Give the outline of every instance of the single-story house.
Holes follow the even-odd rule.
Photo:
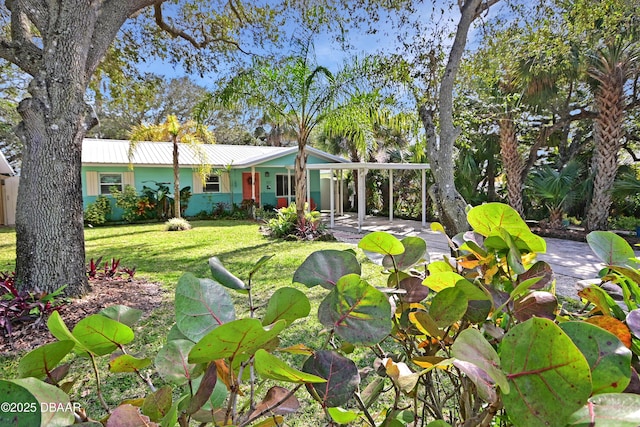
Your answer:
[[[269,205],[282,208],[295,199],[294,173],[293,169],[297,147],[246,146],[238,145],[206,144],[199,145],[195,148],[186,144],[179,144],[180,188],[191,187],[192,194],[184,216],[193,216],[203,211],[210,212],[215,205],[222,202],[230,206],[234,203],[239,205],[244,199],[252,199],[260,206]],[[100,195],[109,195],[112,186],[122,189],[127,185],[133,186],[140,193],[144,186],[155,188],[157,183],[164,183],[173,193],[173,144],[169,142],[137,142],[130,162],[129,156],[129,140],[84,139],[82,153],[82,165],[83,199],[85,207]],[[320,170],[307,170],[308,192],[307,197],[317,209],[330,209],[322,204]],[[349,163],[349,160],[307,146],[307,164],[332,164]],[[203,162],[214,168],[204,182],[198,171]]]

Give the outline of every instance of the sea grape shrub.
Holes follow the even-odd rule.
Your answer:
[[[308,288],[322,287],[317,315],[323,331],[307,331],[322,338],[317,345],[307,341],[282,347],[280,337],[291,325],[310,316],[311,304],[305,293],[295,286],[278,288],[266,302],[255,302],[252,290],[253,277],[272,257],[260,258],[244,282],[227,270],[215,256],[208,261],[212,278],[199,278],[187,272],[178,281],[175,296],[176,320],[158,354],[154,358],[129,355],[124,347],[134,339],[132,326],[141,318],[139,312],[120,305],[83,319],[70,331],[54,312],[46,324],[58,341],[35,350],[20,360],[19,374],[30,379],[0,381],[0,393],[18,385],[36,397],[46,391],[48,400],[70,402],[62,379],[68,370],[55,368],[70,352],[93,359],[108,358],[111,373],[131,373],[150,386],[148,394],[113,405],[100,398],[109,417],[107,426],[135,419],[148,425],[185,426],[194,421],[204,424],[244,426],[283,425],[284,417],[299,409],[298,391],[305,388],[328,419],[317,424],[382,426],[514,425],[518,426],[577,425],[639,425],[640,396],[626,392],[633,375],[632,360],[638,360],[629,349],[638,340],[636,297],[625,298],[629,311],[624,322],[632,337],[627,342],[604,322],[593,320],[595,314],[616,313],[606,298],[590,300],[595,308],[589,313],[560,313],[553,289],[553,271],[534,258],[545,249],[545,241],[532,234],[514,210],[502,204],[488,204],[471,209],[467,217],[474,231],[449,240],[454,256],[429,263],[424,240],[410,236],[400,240],[385,232],[368,233],[358,245],[371,260],[382,265],[379,273],[364,272],[353,250],[321,250],[310,255],[294,273],[293,282]],[[627,289],[635,280],[636,266],[617,266],[629,252],[609,253],[609,270],[624,276]],[[238,317],[233,303],[244,299],[248,306],[248,316]],[[149,379],[151,369],[161,376],[164,386],[156,389]],[[53,396],[51,383],[64,393]],[[76,413],[83,422],[91,419]]]

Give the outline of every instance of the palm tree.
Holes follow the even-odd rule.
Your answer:
[[[200,143],[214,143],[214,136],[203,126],[191,121],[181,124],[175,115],[168,115],[164,123],[157,125],[148,125],[144,124],[133,127],[130,133],[129,159],[132,160],[135,149],[138,142],[143,141],[172,142],[173,146],[174,197],[174,217],[181,218],[179,170],[179,143],[185,143],[194,146]],[[201,164],[199,168],[199,172],[203,177],[210,173],[210,166],[207,166],[204,154],[200,152],[201,158]]]
[[[329,114],[338,107],[339,98],[346,93],[349,86],[358,75],[347,68],[335,74],[326,68],[317,64],[313,54],[313,47],[310,40],[302,41],[297,41],[298,52],[277,63],[272,60],[256,59],[252,67],[239,73],[217,92],[206,97],[200,105],[196,116],[200,117],[221,104],[225,106],[239,104],[260,109],[264,115],[283,127],[283,132],[291,131],[295,134],[298,148],[294,166],[296,183],[295,188],[295,199],[298,218],[303,218],[304,214],[306,187],[305,177],[307,156],[305,149],[312,133],[317,126],[326,120]]]
[[[579,194],[578,188],[581,181],[581,164],[575,160],[570,162],[559,171],[547,165],[533,172],[528,181],[528,186],[532,194],[533,199],[537,199],[544,204],[548,211],[549,215],[549,227],[558,229],[562,227],[562,221],[564,212],[571,207],[576,200]]]
[[[376,161],[376,157],[385,151],[396,148],[405,148],[408,144],[406,137],[411,126],[417,126],[417,118],[413,115],[404,113],[392,114],[390,104],[395,103],[393,99],[383,96],[377,88],[368,91],[358,90],[341,106],[331,111],[323,123],[322,129],[317,139],[318,147],[337,155],[345,155],[353,162],[361,162]],[[358,174],[355,170],[353,176],[357,200]]]
[[[591,170],[593,177],[593,192],[587,211],[584,227],[588,230],[606,229],[608,216],[612,201],[611,196],[611,191],[618,169],[618,154],[621,148],[624,134],[623,127],[625,104],[625,84],[638,60],[638,52],[633,49],[634,45],[618,41],[609,44],[597,51],[588,70],[589,74],[594,83],[594,100],[596,115],[593,134],[595,149],[591,165]]]

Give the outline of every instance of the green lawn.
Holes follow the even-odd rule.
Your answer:
[[[207,259],[212,256],[218,256],[228,269],[244,280],[254,263],[264,255],[275,255],[257,278],[257,287],[273,288],[291,283],[291,278],[295,269],[309,254],[317,250],[329,248],[346,248],[354,246],[335,242],[295,242],[270,240],[260,234],[256,223],[243,221],[192,221],[193,230],[178,232],[165,232],[162,224],[150,224],[86,228],[85,235],[87,260],[102,256],[104,260],[119,258],[122,266],[137,267],[137,276],[160,282],[171,290],[182,273],[188,271],[201,276],[208,275]],[[9,271],[15,269],[15,231],[10,228],[1,228],[0,233],[0,271]]]
[[[90,228],[85,231],[87,259],[102,257],[106,260],[113,258],[121,259],[121,266],[137,268],[136,276],[159,282],[167,293],[166,304],[144,319],[135,331],[137,336],[131,350],[153,358],[163,344],[166,333],[174,322],[173,297],[172,293],[178,279],[183,272],[191,272],[200,277],[211,277],[207,262],[210,256],[217,256],[229,270],[245,281],[255,262],[265,255],[274,256],[254,277],[253,287],[256,305],[264,304],[275,289],[284,286],[293,286],[305,292],[312,302],[312,312],[307,320],[298,322],[290,327],[282,337],[282,346],[298,343],[304,343],[312,347],[319,346],[323,339],[320,333],[322,326],[318,323],[316,315],[318,304],[327,291],[318,287],[309,290],[304,285],[292,284],[293,273],[308,255],[315,251],[323,249],[347,249],[355,246],[337,242],[295,242],[270,240],[261,235],[257,224],[252,222],[230,221],[194,221],[192,230],[180,232],[165,232],[162,224],[149,224]],[[135,378],[127,375],[112,375],[105,372],[105,395],[111,404],[143,392],[143,388]],[[7,271],[15,268],[15,234],[13,229],[0,229],[0,271]],[[85,391],[93,382],[88,363],[84,375],[79,378],[74,397],[92,410],[100,410],[95,397]],[[0,357],[0,377],[13,377],[18,360],[14,357]],[[358,258],[365,263],[363,277],[371,277],[380,269],[367,261],[363,253],[358,249]],[[310,417],[317,416],[315,404],[297,417],[299,421],[291,425],[306,425]],[[239,316],[247,312],[246,297],[238,295],[234,297]],[[306,400],[306,392],[300,391],[298,397]],[[294,362],[302,362],[302,356],[296,356]],[[79,359],[80,367],[86,361]]]

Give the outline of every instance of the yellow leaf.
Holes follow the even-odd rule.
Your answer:
[[[611,316],[595,316],[585,319],[586,322],[597,326],[617,336],[620,340],[627,348],[631,348],[631,334],[629,328],[621,321]]]
[[[414,373],[405,363],[401,362],[395,363],[390,358],[386,358],[382,360],[385,365],[386,373],[403,392],[408,393],[414,389],[421,374],[422,373]]]
[[[215,361],[218,378],[220,380],[224,383],[229,391],[231,391],[231,385],[234,383],[233,378],[233,373],[226,364],[224,360],[220,359]],[[244,395],[242,391],[238,390],[239,395]]]
[[[309,355],[309,356],[313,355],[313,350],[305,345],[303,344],[297,344],[292,346],[278,349],[278,351],[287,352],[287,353]]]
[[[283,424],[282,425],[284,418],[281,416],[273,416],[256,424],[254,424],[254,427],[267,427],[278,426],[282,426]]]
[[[128,399],[124,400],[120,403],[121,405],[128,404],[138,407],[142,407],[143,404],[145,399],[143,398],[131,398],[133,399]]]
[[[431,356],[420,356],[412,359],[412,362],[419,366],[423,368],[431,368],[435,366],[440,369],[446,370],[453,363],[442,364],[443,361],[451,360],[443,357]]]
[[[446,234],[444,227],[440,223],[436,222],[432,222],[430,226],[431,230],[434,231],[440,232]]]
[[[477,259],[471,258],[470,257],[465,259],[464,258],[459,260],[458,263],[461,266],[466,269],[473,269],[479,266],[481,262]]]

